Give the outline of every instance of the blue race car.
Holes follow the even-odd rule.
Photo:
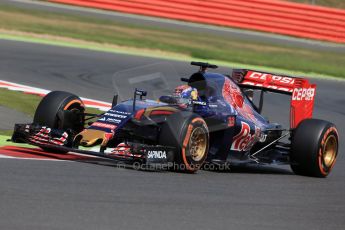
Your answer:
[[[138,163],[146,165],[163,165],[170,169],[188,172],[195,172],[207,164],[219,166],[235,163],[254,164],[290,164],[295,174],[319,177],[326,177],[333,168],[338,152],[338,133],[335,125],[329,122],[311,118],[313,109],[316,85],[309,83],[307,79],[271,74],[258,71],[240,69],[234,70],[230,76],[206,71],[218,67],[207,63],[193,62],[190,64],[198,66],[199,70],[188,78],[181,79],[185,84],[177,87],[172,95],[161,96],[157,101],[145,99],[147,92],[135,89],[134,98],[118,103],[115,95],[110,111],[100,114],[85,114],[85,106],[79,97],[70,93],[59,91],[54,91],[46,95],[38,106],[32,124],[16,124],[12,138],[13,142],[23,142],[38,146],[47,151],[63,153],[72,152],[99,156],[131,164]],[[264,92],[272,92],[289,95],[291,99],[290,118],[290,127],[286,128],[279,124],[270,122],[261,115]],[[260,91],[260,100],[257,106],[253,101],[253,91]],[[99,145],[98,152],[87,149]]]

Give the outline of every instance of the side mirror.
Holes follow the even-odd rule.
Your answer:
[[[114,95],[112,102],[112,107],[116,106],[118,101],[118,95],[116,95],[118,94]]]
[[[143,97],[147,96],[147,91],[142,90],[138,89],[135,89],[135,95],[141,96],[140,97],[141,100],[142,98]]]
[[[187,82],[188,84],[189,80],[188,78],[181,78],[179,79],[183,82]]]
[[[146,96],[147,96],[147,91],[142,90],[135,88],[133,103],[133,113],[136,109],[136,97],[139,96],[140,96],[140,100],[144,99],[142,98]]]

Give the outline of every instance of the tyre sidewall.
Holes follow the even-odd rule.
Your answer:
[[[42,99],[37,108],[34,117],[33,123],[38,124],[43,126],[47,126],[51,128],[59,128],[58,125],[58,119],[57,114],[58,116],[59,111],[64,110],[66,106],[71,106],[74,102],[79,104],[83,107],[83,103],[79,97],[73,94],[67,92],[61,91],[53,91],[48,94]]]
[[[209,134],[207,126],[205,121],[198,115],[188,112],[179,112],[168,117],[167,122],[163,124],[159,140],[159,144],[167,146],[171,146],[176,148],[176,153],[173,160],[175,164],[174,168],[180,171],[194,172],[198,170],[201,166],[207,157],[208,150],[209,144]],[[189,139],[193,129],[197,128],[198,127],[203,129],[207,136],[207,143],[206,152],[204,156],[198,161],[194,161],[190,155],[188,149]]]
[[[66,110],[77,105],[77,107],[84,108],[84,104],[79,97],[73,94],[67,92],[61,91],[53,91],[48,94],[42,99],[37,108],[34,117],[33,123],[55,129],[62,128],[59,125],[59,120],[58,115],[59,111]],[[62,150],[56,149],[58,148],[40,147],[44,150],[48,152],[61,153],[66,153],[69,151]],[[78,129],[74,131],[79,131]]]
[[[191,144],[187,142],[189,141],[192,131],[193,130],[199,127],[202,128],[207,135],[207,140],[209,140],[209,135],[207,126],[204,120],[200,117],[193,117],[186,125],[185,131],[181,133],[181,135],[182,139],[180,143],[182,143],[181,150],[181,154],[180,156],[183,163],[186,167],[187,171],[193,171],[191,172],[198,170],[202,165],[207,157],[207,156],[209,145],[208,141],[207,143],[206,152],[202,158],[200,160],[196,161],[190,156],[188,145]]]
[[[326,177],[334,166],[335,160],[333,161],[332,165],[328,167],[324,164],[323,160],[322,151],[324,147],[325,141],[329,135],[335,135],[338,144],[338,133],[335,125],[326,121],[315,119],[308,119],[303,121],[302,121],[293,133],[292,142],[292,147],[290,157],[291,163],[291,167],[296,174],[311,176],[322,177]]]

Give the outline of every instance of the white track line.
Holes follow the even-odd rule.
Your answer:
[[[15,91],[19,91],[22,92],[36,95],[43,96],[49,93],[51,91],[43,89],[29,86],[15,83],[7,81],[1,80],[0,81],[0,88],[4,88]],[[101,101],[87,98],[82,98],[81,96],[81,98],[86,106],[99,109],[103,111],[107,111],[111,107],[111,103]]]

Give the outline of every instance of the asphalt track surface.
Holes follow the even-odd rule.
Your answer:
[[[345,165],[344,148],[345,136],[344,81],[330,81],[313,79],[318,85],[315,110],[315,117],[329,120],[337,124],[340,134],[340,150],[337,162],[331,175],[325,179],[312,178],[293,175],[288,167],[259,167],[235,168],[230,172],[219,172],[201,171],[193,175],[165,172],[149,172],[118,168],[111,166],[83,162],[0,159],[0,229],[136,229],[292,229],[345,229]],[[196,70],[187,63],[163,61],[156,59],[106,53],[0,40],[0,79],[52,90],[63,90],[72,92],[85,97],[110,101],[113,93],[113,76],[122,77],[129,73],[138,73],[138,66],[146,66],[144,70],[159,66],[170,74],[176,71],[177,75],[186,76]],[[287,111],[277,109],[282,102],[280,97],[275,98],[267,96],[265,111],[273,121],[288,117]],[[167,85],[178,85],[178,77],[167,74]],[[124,80],[120,90],[132,92],[131,87]],[[229,72],[227,68],[220,68],[219,72]]]

